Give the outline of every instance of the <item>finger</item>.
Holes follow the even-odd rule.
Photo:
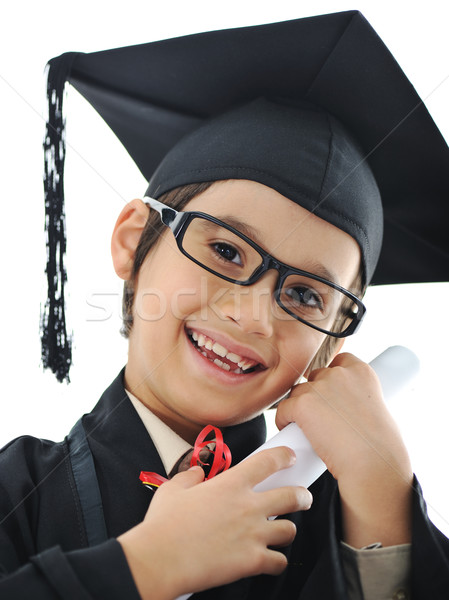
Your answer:
[[[185,471],[179,473],[172,477],[168,483],[172,486],[177,486],[180,488],[186,489],[194,486],[203,481],[205,476],[204,470],[199,466],[194,466]],[[164,484],[165,487],[168,484]]]
[[[325,373],[327,369],[331,368],[331,364],[327,367],[323,367],[315,369],[309,373],[307,383],[311,383],[321,378]],[[333,365],[336,366],[338,365]]]
[[[280,515],[284,515],[290,513],[307,510],[311,507],[313,500],[312,494],[304,487],[299,487],[287,486],[264,492],[260,492],[264,510],[267,517]]]
[[[273,520],[267,521],[267,527],[268,531],[267,536],[267,545],[271,547],[284,547],[290,545],[295,539],[297,530],[295,524],[291,521],[287,519],[279,519],[277,520]]]
[[[313,382],[318,380],[326,376],[326,372],[330,369],[339,367],[348,368],[362,364],[365,364],[361,360],[354,355],[350,353],[346,352],[341,353],[337,354],[327,367],[317,368],[310,372],[308,376],[308,382]]]
[[[296,387],[294,393],[288,398],[282,401],[277,409],[275,419],[276,425],[280,431],[287,425],[292,422],[296,422],[301,427],[301,414],[303,406],[307,407],[308,403],[316,401],[312,388],[308,381],[297,386]]]
[[[278,471],[292,466],[296,460],[295,453],[289,448],[284,445],[279,447],[263,450],[250,457],[238,465],[231,471],[235,477],[240,477],[251,489],[269,476]]]
[[[330,368],[338,366],[348,367],[355,364],[363,362],[353,354],[347,352],[343,352],[336,355],[332,361],[329,365]]]
[[[286,556],[280,552],[271,549],[267,549],[264,558],[263,562],[263,566],[260,572],[270,575],[280,575],[284,571],[288,564]]]

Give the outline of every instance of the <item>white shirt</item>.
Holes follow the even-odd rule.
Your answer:
[[[127,390],[126,392],[143,423],[154,444],[164,466],[166,473],[169,474],[178,460],[188,451],[193,447],[182,438],[145,406],[140,400]]]

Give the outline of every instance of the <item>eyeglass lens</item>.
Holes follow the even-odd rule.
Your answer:
[[[186,229],[182,243],[183,250],[194,259],[217,274],[239,282],[246,282],[261,265],[264,259],[257,250],[240,237],[221,225],[200,217],[194,217]],[[311,324],[331,332],[341,332],[348,324],[348,315],[357,311],[357,305],[346,295],[325,283],[300,274],[290,274],[285,279],[281,289],[277,291],[276,300],[285,311]]]

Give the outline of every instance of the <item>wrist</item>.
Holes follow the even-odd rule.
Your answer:
[[[170,572],[170,565],[166,564],[163,557],[160,552],[154,553],[151,548],[157,548],[157,544],[149,544],[150,534],[146,529],[143,522],[117,538],[123,549],[130,571],[142,600],[171,600],[179,596],[173,585],[174,583],[173,572]]]
[[[353,482],[349,485],[339,481],[339,487],[341,502],[343,534],[342,540],[353,547],[360,548],[368,545],[375,541],[380,542],[384,547],[409,543],[411,538],[412,484],[414,475],[410,472],[395,473],[395,476],[378,478],[372,477],[367,477],[354,486]]]

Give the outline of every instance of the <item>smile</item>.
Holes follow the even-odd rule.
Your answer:
[[[265,368],[261,363],[249,358],[241,356],[228,350],[222,345],[201,333],[188,328],[187,334],[192,344],[196,349],[201,354],[218,367],[234,374],[248,374],[258,370],[264,370]]]

